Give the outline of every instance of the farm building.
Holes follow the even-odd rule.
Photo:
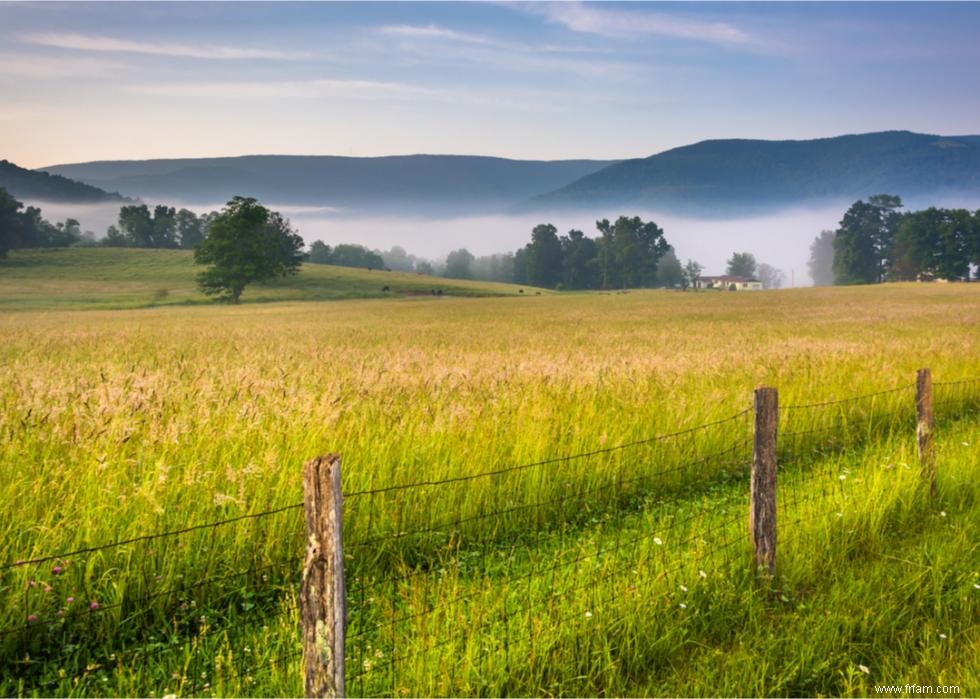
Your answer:
[[[752,277],[746,277],[734,275],[721,275],[719,276],[706,276],[698,277],[695,283],[695,288],[702,289],[737,290],[763,290],[762,282]]]

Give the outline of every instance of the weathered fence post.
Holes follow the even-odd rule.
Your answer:
[[[303,647],[305,697],[344,697],[344,647],[346,616],[342,540],[342,500],[340,455],[329,454],[309,461],[303,467],[304,502],[307,540],[307,546],[299,599]]]
[[[751,473],[751,496],[749,524],[756,568],[765,567],[770,577],[775,571],[776,549],[776,514],[778,393],[776,388],[762,387],[754,391],[754,449]]]
[[[934,497],[936,493],[936,465],[933,440],[934,425],[933,396],[931,370],[927,368],[917,370],[916,385],[917,431],[917,443],[922,477],[928,484],[930,497]]]

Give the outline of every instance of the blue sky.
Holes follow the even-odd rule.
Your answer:
[[[980,3],[568,3],[214,3],[0,3],[0,157],[31,167],[87,160],[281,153],[360,155],[460,153],[548,159],[638,157],[708,138],[805,138],[890,129],[949,134],[980,133]]]

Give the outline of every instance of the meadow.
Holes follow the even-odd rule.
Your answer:
[[[174,305],[213,304],[214,300],[198,291],[194,276],[203,269],[194,265],[192,252],[184,250],[156,250],[112,248],[13,250],[5,260],[0,260],[0,309],[127,309]],[[243,299],[250,303],[298,300],[330,300],[427,296],[436,290],[454,296],[493,296],[549,293],[529,286],[525,289],[507,284],[447,279],[409,273],[307,264],[301,274],[249,286]]]
[[[5,277],[0,350],[0,695],[301,695],[296,595],[303,550],[301,464],[330,450],[342,454],[349,605],[348,691],[350,695],[871,695],[875,684],[957,685],[965,696],[980,692],[980,504],[977,485],[980,394],[980,374],[980,286],[908,285],[750,293],[515,294],[511,287],[495,298],[413,297],[336,301],[302,300],[303,288],[244,296],[273,303],[202,304],[105,310],[105,305],[148,305],[144,287],[127,302],[95,288],[87,303],[70,302],[78,279],[33,268],[30,286]],[[751,570],[746,528],[752,391],[758,385],[778,386],[781,406],[780,555],[775,578],[766,582]],[[937,385],[938,494],[931,500],[920,483],[914,439],[914,375],[921,366],[931,366]],[[62,557],[53,554],[224,520],[229,524]]]

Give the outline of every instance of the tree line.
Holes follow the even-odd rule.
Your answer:
[[[505,282],[572,290],[640,288],[647,287],[690,288],[703,271],[701,265],[691,259],[682,265],[658,224],[635,217],[621,216],[612,222],[607,219],[596,221],[597,236],[591,238],[575,228],[560,236],[554,224],[542,223],[532,229],[529,243],[514,252],[477,257],[464,248],[451,251],[442,264],[412,255],[397,245],[383,252],[355,244],[328,245],[315,240],[301,259],[310,263],[411,272],[455,278]],[[165,205],[132,204],[120,207],[117,223],[109,226],[104,237],[99,241],[91,231],[81,232],[78,220],[71,219],[54,225],[45,220],[37,207],[26,208],[0,188],[0,257],[10,248],[90,246],[168,249],[197,249],[211,236],[212,228],[228,211],[201,214]],[[779,270],[757,262],[750,253],[735,253],[728,263],[727,273],[760,278],[768,289],[781,286],[783,275]],[[276,212],[269,212],[271,226],[285,235],[290,225]],[[240,209],[243,198],[237,197],[228,204]],[[228,293],[235,300],[242,290],[233,290]]]
[[[53,224],[44,218],[40,207],[26,206],[0,187],[0,256],[4,256],[9,249],[88,246],[177,249],[193,249],[206,237],[209,226],[219,214],[212,212],[200,216],[186,209],[177,210],[173,207],[158,205],[151,211],[147,205],[128,205],[120,208],[117,225],[110,225],[102,239],[97,239],[93,232],[81,230],[79,221],[72,218]]]
[[[836,230],[822,232],[812,241],[810,249],[809,271],[816,285],[845,284],[870,284],[891,281],[969,280],[980,263],[980,211],[931,207],[923,210],[904,212],[901,197],[882,193],[854,203],[845,213]]]
[[[465,249],[454,250],[447,256],[444,276],[516,283],[558,289],[572,290],[634,288],[682,285],[684,277],[683,270],[661,228],[654,222],[635,217],[620,216],[614,223],[605,218],[596,222],[597,236],[591,239],[582,230],[572,229],[562,236],[551,223],[542,223],[532,229],[530,242],[514,252],[477,258]]]
[[[620,216],[614,223],[605,218],[596,222],[597,236],[592,239],[576,228],[561,236],[551,223],[539,224],[532,229],[530,242],[515,252],[476,257],[464,248],[450,252],[441,273],[450,277],[533,285],[561,290],[592,290],[659,287],[687,289],[695,286],[703,271],[702,265],[690,258],[682,265],[660,226],[637,217]],[[727,262],[725,274],[757,279],[767,288],[781,288],[786,274],[773,266],[759,261],[749,252],[735,252]],[[380,253],[387,263],[386,253]]]
[[[95,235],[81,230],[79,221],[69,218],[65,221],[53,224],[43,218],[41,209],[31,206],[26,207],[4,189],[0,187],[0,257],[5,257],[9,249],[32,248],[65,247],[88,241],[95,245]]]

